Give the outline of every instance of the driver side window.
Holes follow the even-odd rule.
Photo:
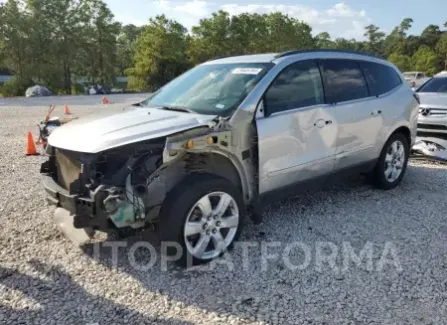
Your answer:
[[[265,101],[265,108],[267,115],[283,111],[325,103],[324,102],[324,95],[321,77],[317,63],[313,61],[302,61],[289,66],[282,71],[273,82],[267,91],[264,97]]]

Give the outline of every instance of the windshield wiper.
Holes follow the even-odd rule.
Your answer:
[[[166,110],[176,111],[183,112],[191,113],[195,113],[194,111],[186,107],[178,106],[162,106],[159,108]]]

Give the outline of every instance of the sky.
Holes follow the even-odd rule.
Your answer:
[[[245,12],[254,13],[266,13],[278,11],[288,14],[311,25],[314,35],[324,31],[328,31],[332,38],[341,37],[363,40],[364,26],[374,24],[380,27],[384,32],[389,32],[406,17],[413,18],[414,22],[413,27],[410,33],[419,34],[427,25],[432,24],[438,25],[443,28],[443,24],[447,21],[447,0],[344,0],[307,0],[293,1],[289,0],[277,1],[253,0],[234,2],[227,0],[204,1],[200,0],[183,1],[173,0],[104,0],[109,6],[118,21],[127,24],[143,25],[152,17],[164,13],[168,18],[176,20],[189,29],[194,25],[198,23],[200,19],[208,17],[211,13],[220,9],[226,10],[231,14],[237,14]]]

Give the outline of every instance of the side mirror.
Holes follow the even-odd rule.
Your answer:
[[[265,111],[265,101],[264,97],[263,97],[258,104],[256,110],[256,116],[257,118],[261,118],[266,116]]]

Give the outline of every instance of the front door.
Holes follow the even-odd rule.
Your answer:
[[[272,83],[266,92],[263,99],[265,115],[256,119],[258,134],[259,158],[259,193],[262,194],[289,185],[310,179],[330,174],[333,170],[337,135],[337,126],[329,107],[325,103],[322,81],[317,62],[313,61],[301,61],[288,66],[282,71]]]

